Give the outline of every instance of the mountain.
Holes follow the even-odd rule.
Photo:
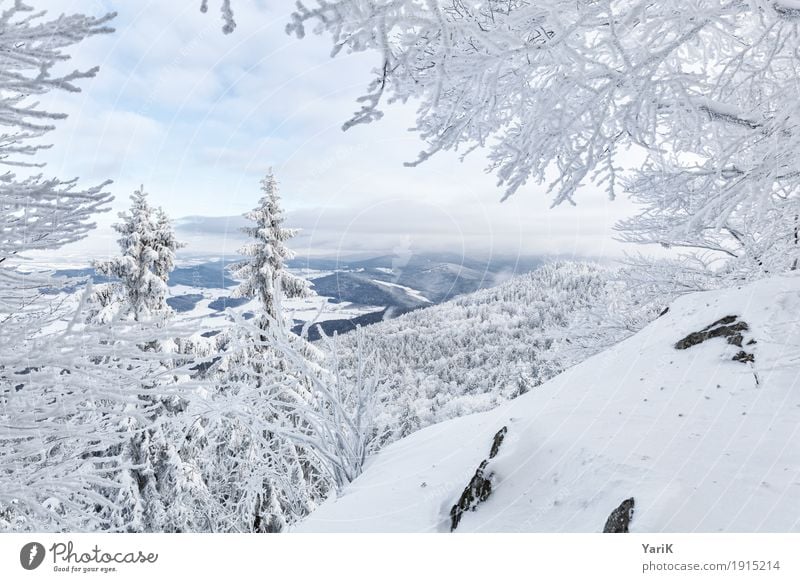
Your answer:
[[[289,262],[289,267],[326,271],[363,273],[373,278],[409,287],[417,290],[430,301],[437,303],[461,294],[492,286],[511,276],[529,272],[544,264],[546,258],[539,256],[498,255],[484,258],[469,257],[452,253],[440,253],[428,252],[418,253],[410,252],[379,256],[366,259],[360,258],[301,258]]]
[[[397,284],[383,281],[380,274],[363,272],[340,271],[333,274],[313,279],[312,288],[319,295],[330,297],[339,302],[346,301],[362,305],[373,305],[391,307],[395,307],[401,312],[412,310],[422,306],[430,305],[431,301],[414,289]]]
[[[503,281],[513,274],[522,274],[533,270],[545,263],[542,257],[492,257],[484,259],[469,258],[448,253],[412,253],[406,255],[388,255],[365,259],[295,259],[288,264],[291,268],[318,271],[334,271],[330,274],[313,278],[313,288],[319,294],[340,301],[346,301],[362,305],[372,305],[390,308],[390,317],[481,289],[491,287]]]
[[[800,485],[800,449],[796,444],[800,415],[800,329],[795,321],[800,307],[800,278],[786,275],[736,288],[688,295],[676,300],[662,316],[633,336],[571,368],[534,389],[494,409],[429,426],[386,447],[369,461],[363,473],[336,499],[326,503],[295,529],[302,532],[338,531],[493,532],[596,532],[605,531],[658,532],[800,532],[796,503]]]

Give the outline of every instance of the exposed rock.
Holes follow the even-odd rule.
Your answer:
[[[492,492],[491,475],[485,476],[484,472],[489,460],[482,461],[468,485],[462,493],[457,504],[452,507],[450,511],[451,523],[451,532],[455,530],[460,522],[464,512],[469,511],[474,511],[480,503],[488,499]]]
[[[724,337],[728,344],[736,346],[741,348],[744,340],[743,333],[750,329],[747,323],[738,319],[737,315],[729,315],[713,323],[699,331],[691,333],[676,343],[674,347],[680,350],[686,349],[704,342],[709,339],[720,337]],[[732,360],[746,363],[755,361],[755,355],[742,350],[732,357]],[[751,345],[757,342],[752,338],[746,345]]]
[[[450,510],[451,524],[451,532],[456,529],[465,511],[474,511],[480,503],[484,502],[492,494],[492,482],[491,484],[492,473],[484,473],[489,461],[494,458],[498,453],[507,432],[507,427],[503,426],[494,436],[490,452],[489,458],[482,461],[467,486],[462,493],[458,501]]]
[[[493,438],[493,441],[489,457],[490,459],[494,458],[497,454],[504,440],[505,436],[507,432],[507,427],[503,427]]]
[[[737,321],[739,316],[731,315],[723,318],[711,324],[700,331],[691,333],[676,343],[674,347],[680,350],[687,349],[693,346],[698,345],[710,339],[718,337],[724,337],[729,344],[742,347],[743,338],[742,332],[749,330],[748,324],[743,321]]]
[[[742,350],[735,354],[732,358],[732,360],[737,361],[744,363],[753,363],[755,360],[754,354],[749,353],[743,350]]]
[[[603,533],[629,533],[629,524],[633,517],[635,502],[633,497],[625,500],[611,513],[604,526]]]

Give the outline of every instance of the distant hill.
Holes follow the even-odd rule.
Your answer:
[[[317,294],[332,298],[338,301],[345,301],[363,305],[371,305],[397,308],[398,312],[404,312],[432,303],[417,293],[414,289],[388,284],[382,281],[380,273],[341,271],[323,277],[312,279],[313,289]]]
[[[532,271],[544,263],[544,259],[540,257],[495,257],[487,259],[467,258],[447,253],[421,253],[406,257],[388,256],[352,260],[338,259],[295,259],[289,263],[291,267],[335,272],[329,275],[312,279],[316,293],[342,301],[349,301],[357,304],[382,306],[392,308],[389,317],[429,305],[442,302],[460,295],[491,287],[513,275]]]
[[[221,289],[235,286],[237,282],[229,276],[226,268],[232,261],[215,260],[207,262],[200,262],[190,265],[177,267],[170,275],[168,283],[170,286],[183,285],[188,287]],[[53,274],[57,277],[64,277],[78,279],[90,278],[94,284],[110,282],[114,279],[99,274],[91,267],[79,269],[68,269],[56,270]]]
[[[485,288],[489,288],[515,274],[529,272],[542,264],[542,258],[493,257],[488,259],[467,258],[451,253],[410,253],[406,256],[387,255],[370,258],[307,258],[290,260],[287,266],[310,279],[315,292],[336,302],[349,303],[369,311],[348,319],[337,318],[320,322],[325,332],[343,334],[359,326],[365,326]],[[202,302],[201,290],[231,290],[238,282],[228,272],[228,266],[239,258],[213,259],[194,257],[190,264],[181,264],[171,273],[168,283],[172,288],[181,286],[167,302],[179,313],[190,313]],[[98,275],[91,267],[80,269],[65,269],[56,271],[55,275],[79,280],[88,278],[97,284],[112,281],[107,277]],[[245,301],[217,293],[207,306],[211,310],[218,311],[242,305]],[[211,220],[211,227],[198,218],[196,227],[201,231],[227,228],[225,220]],[[319,339],[318,329],[310,329],[309,336],[312,340]],[[63,291],[74,291],[78,286],[71,284]]]

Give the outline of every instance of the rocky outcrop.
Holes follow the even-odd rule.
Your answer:
[[[490,452],[489,459],[494,458],[497,454],[504,440],[505,436],[507,432],[507,427],[504,426],[502,429],[495,434]]]
[[[629,524],[633,517],[634,513],[635,499],[632,497],[623,501],[609,516],[604,526],[603,533],[629,533]]]
[[[744,363],[753,363],[755,360],[754,354],[742,350],[735,354],[732,358],[732,360],[737,361]]]
[[[730,315],[716,321],[708,326],[699,331],[691,333],[679,341],[674,345],[675,349],[682,350],[698,345],[710,339],[719,337],[724,338],[728,344],[742,348],[744,339],[743,333],[749,330],[749,325],[744,321],[740,320],[738,316],[734,315]],[[751,363],[755,361],[754,354],[741,350],[731,358],[732,360],[747,363]],[[750,340],[746,345],[756,344],[755,340]]]
[[[507,432],[507,427],[504,426],[495,434],[490,451],[489,458],[482,461],[467,486],[462,493],[458,501],[450,510],[451,524],[451,532],[457,528],[463,515],[467,511],[475,511],[478,505],[488,499],[492,492],[491,472],[486,472],[487,465],[499,452]]]

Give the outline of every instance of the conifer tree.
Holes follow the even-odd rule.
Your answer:
[[[269,422],[276,422],[279,403],[307,401],[308,387],[302,378],[291,377],[288,373],[285,358],[266,339],[280,328],[306,359],[319,359],[318,351],[301,338],[290,333],[281,308],[281,299],[303,297],[311,294],[309,282],[290,273],[285,263],[295,256],[286,244],[298,231],[285,227],[276,178],[271,170],[261,182],[262,196],[257,206],[245,216],[255,224],[242,229],[253,240],[239,251],[246,259],[231,266],[232,275],[241,281],[234,296],[256,298],[258,303],[254,325],[243,326],[238,321],[220,337],[224,352],[208,374],[218,387],[216,402],[224,409],[223,418],[210,424],[205,429],[210,455],[215,461],[206,467],[205,476],[215,508],[212,514],[224,517],[214,525],[214,530],[265,532],[280,531],[286,524],[307,514],[321,496],[314,486],[316,470],[302,447],[269,430],[255,428],[237,415],[239,402],[247,401],[255,414]],[[286,421],[297,425],[303,421],[294,416]]]
[[[131,197],[132,204],[129,210],[119,214],[122,221],[112,226],[120,234],[119,243],[121,255],[105,261],[97,261],[93,264],[98,273],[118,279],[119,283],[113,283],[98,290],[95,299],[97,306],[95,319],[100,322],[109,320],[115,315],[141,322],[156,317],[166,318],[172,313],[166,302],[168,288],[167,283],[170,272],[174,269],[175,252],[185,245],[177,240],[169,219],[163,209],[151,207],[147,200],[147,194],[141,186]]]
[[[236,297],[257,297],[261,305],[262,313],[266,318],[261,317],[260,322],[265,325],[268,320],[278,320],[277,295],[287,298],[305,297],[311,294],[309,282],[290,273],[284,264],[296,255],[284,244],[296,235],[298,230],[283,227],[285,218],[281,207],[277,181],[271,170],[261,182],[263,195],[256,208],[245,215],[255,225],[242,228],[243,232],[255,240],[240,249],[240,253],[249,258],[231,266],[231,274],[243,280],[235,292]]]
[[[139,397],[135,403],[124,406],[120,413],[124,418],[119,430],[125,435],[123,445],[112,448],[108,454],[120,458],[120,465],[130,468],[120,473],[117,488],[106,492],[113,497],[112,511],[108,518],[112,528],[123,531],[181,531],[188,525],[183,513],[169,510],[179,504],[178,493],[191,488],[184,481],[187,473],[172,428],[174,398],[165,396],[159,383],[145,379],[147,394]],[[119,215],[122,220],[112,227],[119,233],[120,256],[104,261],[94,262],[97,272],[119,280],[99,287],[93,296],[94,310],[89,318],[92,323],[101,324],[115,318],[131,320],[144,326],[161,325],[173,314],[166,301],[169,275],[174,268],[176,251],[184,245],[178,241],[168,217],[163,209],[150,206],[145,189],[141,187],[131,195],[131,208]],[[146,352],[163,351],[161,341],[150,341],[139,347]]]

